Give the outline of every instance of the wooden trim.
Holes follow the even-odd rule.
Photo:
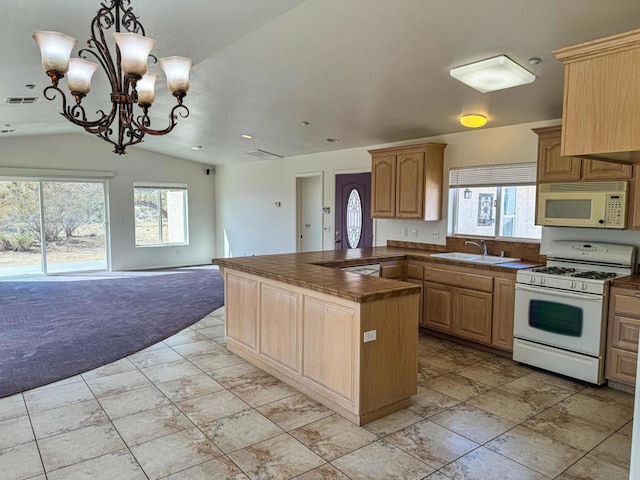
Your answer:
[[[390,153],[407,153],[424,151],[425,149],[430,148],[441,150],[444,150],[448,144],[441,143],[437,143],[429,142],[428,143],[408,145],[404,146],[388,147],[379,149],[369,150],[367,151],[372,155],[376,155]]]
[[[640,41],[640,29],[622,33],[594,40],[576,45],[555,50],[550,52],[559,60],[566,64],[620,52],[637,48]]]

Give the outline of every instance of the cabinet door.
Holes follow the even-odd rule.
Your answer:
[[[626,164],[584,159],[582,165],[582,178],[585,180],[615,180],[619,179],[624,180],[631,178],[632,174],[632,165]]]
[[[395,206],[396,200],[396,156],[394,155],[372,157],[372,191],[371,214],[372,218],[394,218],[396,214]]]
[[[396,171],[396,210],[395,214],[396,218],[413,218],[422,219],[424,210],[424,152],[417,152],[415,153],[401,154],[397,156]]]
[[[492,294],[489,293],[463,289],[456,289],[454,300],[454,316],[455,334],[461,337],[481,343],[487,344],[491,344],[492,302]]]
[[[423,305],[424,301],[423,288],[423,281],[421,280],[408,278],[406,281],[409,283],[412,283],[421,287],[421,290],[419,296],[419,311],[418,320],[420,325],[424,325],[423,311],[424,309]]]
[[[637,353],[630,352],[614,348],[610,348],[607,353],[606,368],[606,378],[612,380],[620,382],[635,387],[637,371]]]
[[[581,159],[572,157],[563,157],[560,155],[561,141],[561,131],[559,127],[557,134],[547,135],[541,135],[539,139],[538,150],[538,162],[537,169],[539,182],[579,181],[581,174]]]
[[[492,329],[491,344],[498,348],[509,351],[513,351],[513,332],[515,297],[515,281],[510,279],[495,278],[494,283],[493,318]]]
[[[229,273],[227,273],[225,280],[225,300],[227,321],[226,324],[226,332],[227,336],[234,339],[255,351],[257,349],[258,311],[259,286],[258,281]]]
[[[427,282],[425,281],[423,291],[424,310],[423,313],[423,325],[432,329],[449,333],[454,333],[453,320],[453,306],[454,288],[450,286]]]
[[[298,335],[299,302],[300,294],[270,285],[261,284],[260,343],[260,353],[293,371],[298,371],[299,350]]]
[[[628,201],[627,229],[640,229],[640,166],[633,166],[633,174],[630,185]]]

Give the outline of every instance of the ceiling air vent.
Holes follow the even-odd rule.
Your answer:
[[[38,99],[38,97],[7,97],[6,103],[11,104],[31,104],[35,103]]]
[[[265,160],[272,160],[276,159],[283,158],[282,156],[257,149],[258,150],[254,150],[246,152],[244,152],[248,155],[254,156]]]

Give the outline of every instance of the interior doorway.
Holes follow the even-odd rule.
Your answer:
[[[373,246],[373,220],[371,216],[371,172],[352,174],[340,174],[335,176],[336,181],[335,222],[335,249],[363,248]]]
[[[106,185],[105,181],[49,180],[33,180],[0,178],[0,277],[5,277],[108,270],[108,251]]]
[[[322,224],[323,214],[323,173],[312,173],[296,175],[296,238],[297,252],[303,252],[318,251],[322,250],[323,236],[323,228]]]

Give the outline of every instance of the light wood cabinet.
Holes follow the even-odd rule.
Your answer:
[[[361,425],[409,406],[411,396],[417,392],[418,294],[412,294],[359,303],[224,267],[226,319],[226,335],[228,349],[337,412],[352,422]],[[377,331],[377,340],[364,343],[364,331]]]
[[[454,319],[454,292],[455,288],[451,286],[428,282],[424,282],[423,296],[424,296],[423,324],[432,329],[451,334],[455,334]]]
[[[555,56],[565,64],[563,111],[563,133],[561,155],[566,156],[575,156],[633,162],[640,162],[640,84],[640,29],[554,51]]]
[[[532,129],[538,136],[538,155],[537,174],[538,182],[567,182],[580,181],[629,180],[632,176],[632,166],[626,164],[561,156],[561,147],[562,125]]]
[[[640,327],[640,291],[628,289],[613,287],[610,293],[607,346],[606,377],[607,379],[631,386],[635,385]]]
[[[372,156],[372,204],[371,214],[373,218],[410,218],[431,221],[441,219],[442,201],[443,167],[444,151],[447,144],[431,143],[416,145],[374,150],[368,151]]]
[[[372,201],[371,205],[372,217],[377,218],[395,218],[396,192],[396,155],[379,155],[372,158]]]
[[[494,278],[493,312],[491,345],[504,350],[513,351],[513,346],[514,313],[515,303],[515,279],[511,278]]]
[[[421,263],[416,263],[409,261],[406,264],[406,281],[414,284],[420,286],[421,290],[419,296],[419,323],[423,324],[424,320],[423,317],[424,287],[423,289],[424,268]]]
[[[513,351],[513,329],[515,294],[515,273],[501,272],[449,265],[436,265],[427,263],[424,267],[423,310],[421,326],[507,351]]]

